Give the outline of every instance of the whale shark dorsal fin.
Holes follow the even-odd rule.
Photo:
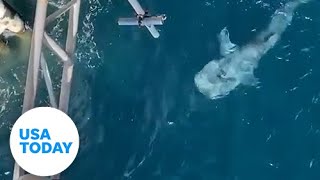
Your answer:
[[[236,44],[232,43],[229,37],[229,32],[227,28],[228,27],[224,27],[220,32],[218,36],[218,38],[220,45],[220,55],[222,56],[226,56],[231,53],[233,53],[236,49],[237,51],[238,46]]]

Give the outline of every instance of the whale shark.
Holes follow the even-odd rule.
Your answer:
[[[231,42],[229,33],[227,27],[224,27],[217,36],[220,46],[220,52],[221,58],[218,60],[212,60],[207,64],[195,75],[194,82],[197,88],[202,94],[211,99],[218,99],[226,96],[240,85],[253,86],[257,85],[260,81],[254,75],[254,71],[258,66],[259,61],[270,49],[274,47],[281,37],[284,32],[291,23],[296,9],[302,4],[310,2],[312,0],[297,0],[288,2],[274,12],[272,16],[271,20],[265,30],[261,31],[252,42],[240,47],[236,43]]]

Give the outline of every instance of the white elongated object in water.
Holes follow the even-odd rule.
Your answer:
[[[227,95],[239,85],[241,84],[246,85],[256,85],[258,81],[254,76],[254,69],[258,67],[258,63],[262,56],[270,50],[279,40],[282,34],[291,23],[295,10],[300,4],[308,2],[312,0],[297,0],[295,1],[289,2],[275,12],[266,30],[262,31],[254,41],[242,47],[239,47],[230,41],[227,28],[223,29],[218,36],[220,44],[220,53],[222,57],[220,60],[213,60],[203,67],[203,69],[195,75],[194,80],[196,86],[200,92],[211,99],[215,99],[223,97]]]
[[[134,25],[138,26],[139,25],[143,26],[158,25],[163,25],[163,21],[164,21],[162,16],[155,16],[153,17],[146,17],[141,20],[141,24],[139,24],[139,20],[136,18],[119,18],[118,23],[118,25]]]
[[[149,25],[151,26],[146,26],[147,28],[154,38],[159,38],[160,34],[157,29],[156,29],[154,25]]]
[[[137,0],[128,0],[128,1],[134,9],[136,12],[136,13],[141,15],[145,14],[145,12]]]
[[[118,22],[119,25],[134,25],[145,26],[154,38],[159,38],[160,34],[156,28],[155,25],[162,25],[165,19],[166,19],[165,15],[157,16],[148,16],[137,0],[127,0],[136,12],[137,13],[137,17],[135,18],[120,18]]]

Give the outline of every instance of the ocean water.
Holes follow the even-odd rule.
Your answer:
[[[262,58],[254,74],[260,81],[259,86],[239,86],[226,97],[215,100],[208,99],[198,91],[194,84],[194,76],[208,62],[219,57],[219,45],[216,36],[224,27],[228,27],[232,42],[241,46],[251,41],[257,33],[266,27],[274,11],[287,1],[262,0],[169,1],[141,0],[141,4],[152,12],[168,15],[164,25],[160,27],[160,39],[153,39],[146,29],[135,27],[117,27],[117,18],[135,15],[133,10],[125,0],[89,0],[82,2],[74,86],[70,113],[79,128],[81,139],[81,150],[75,161],[62,175],[63,179],[87,179],[182,180],[280,180],[284,179],[297,180],[316,180],[320,178],[320,83],[320,17],[319,13],[320,2],[315,0],[298,9],[291,24],[275,47]],[[0,155],[2,162],[0,166],[0,179],[10,179],[13,161],[7,151]],[[61,22],[50,31],[52,36],[63,39],[63,16]],[[8,137],[9,130],[1,126],[2,137]],[[56,7],[65,1],[52,2]],[[0,147],[6,146],[4,139]]]

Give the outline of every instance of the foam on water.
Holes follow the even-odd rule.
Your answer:
[[[82,2],[81,6],[81,10],[79,23],[79,27],[77,39],[77,44],[76,55],[77,61],[81,63],[85,67],[90,69],[100,67],[102,59],[100,55],[101,53],[97,46],[95,41],[96,37],[94,36],[95,28],[95,20],[98,15],[102,13],[107,13],[110,2],[109,0],[107,5],[103,5],[97,0],[90,0]],[[52,35],[57,41],[63,37],[63,32],[65,28],[61,23],[66,19],[64,14],[56,21],[57,25],[50,31],[50,35]],[[59,0],[57,1],[50,1],[50,4],[56,7],[60,7],[68,2],[64,0]]]

